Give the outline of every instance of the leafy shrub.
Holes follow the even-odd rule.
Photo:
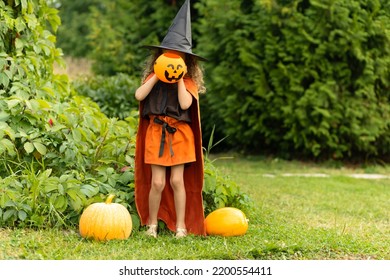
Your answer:
[[[242,210],[252,208],[252,203],[250,197],[240,189],[239,185],[231,179],[226,175],[221,173],[221,171],[213,165],[213,161],[206,157],[205,162],[205,174],[203,191],[202,195],[203,195],[204,210],[206,215],[218,208],[227,207],[235,207]]]
[[[204,55],[211,61],[206,64],[208,91],[213,93],[206,95],[211,122],[219,119],[218,134],[228,135],[231,146],[240,147],[248,151],[263,151],[268,150],[286,157],[298,154],[315,157],[347,158],[357,156],[385,156],[390,154],[390,48],[390,35],[387,31],[390,26],[390,6],[388,1],[371,0],[363,1],[352,0],[320,1],[309,0],[291,1],[227,1],[207,0],[197,5],[202,16],[199,26],[201,35],[199,44],[205,49]]]
[[[222,174],[212,163],[219,158],[212,160],[209,157],[211,150],[214,148],[224,140],[224,138],[213,144],[214,139],[215,127],[212,128],[207,148],[204,148],[205,152],[204,180],[203,195],[205,214],[206,215],[216,209],[224,207],[235,207],[244,210],[253,207],[252,202],[248,195],[241,191],[238,185],[226,175]]]
[[[136,117],[132,116],[122,121],[108,118],[100,112],[98,106],[87,99],[79,96],[75,96],[63,102],[56,103],[33,98],[27,99],[18,98],[19,104],[15,106],[15,95],[0,102],[4,118],[0,124],[4,126],[6,132],[0,142],[0,148],[2,155],[0,170],[2,175],[9,175],[2,178],[0,197],[0,207],[4,213],[1,223],[14,225],[18,219],[28,225],[41,226],[50,226],[56,224],[67,225],[77,223],[78,217],[83,208],[93,202],[103,201],[107,193],[116,193],[119,202],[125,205],[134,213],[132,188],[133,184],[133,171],[130,167],[133,161],[136,125]]]
[[[123,119],[129,116],[130,112],[138,109],[138,102],[134,96],[135,91],[140,85],[140,78],[133,78],[125,74],[117,74],[109,77],[105,76],[94,76],[83,79],[74,81],[73,84],[75,89],[78,94],[89,97],[98,104],[102,112],[109,117],[116,117],[120,119]]]
[[[11,2],[7,5],[0,1],[1,18],[0,41],[0,117],[0,226],[21,225],[46,227],[75,224],[82,209],[92,202],[103,201],[107,193],[116,193],[119,202],[123,204],[134,214],[132,186],[133,174],[131,166],[133,161],[136,125],[136,116],[130,115],[124,120],[110,119],[102,113],[97,105],[85,97],[77,96],[72,89],[66,76],[53,75],[53,62],[59,60],[60,52],[54,45],[55,37],[47,28],[48,23],[55,32],[60,21],[56,10],[47,7],[46,0],[37,0]]]

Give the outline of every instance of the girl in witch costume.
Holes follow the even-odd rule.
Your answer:
[[[142,225],[148,225],[147,235],[157,237],[157,227],[159,219],[163,220],[169,229],[176,232],[176,237],[183,237],[190,233],[197,235],[205,235],[202,191],[203,185],[203,161],[198,94],[204,91],[203,80],[203,74],[197,60],[205,60],[192,53],[190,10],[189,0],[187,0],[180,9],[160,46],[146,46],[156,51],[145,68],[143,83],[136,91],[135,96],[140,102],[140,118],[136,142],[135,169],[135,201]],[[176,83],[168,83],[161,80],[153,71],[153,67],[156,60],[163,53],[172,56],[179,56],[185,61],[186,69]]]

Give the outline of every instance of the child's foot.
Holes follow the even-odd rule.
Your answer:
[[[157,238],[157,225],[149,225],[147,226],[148,228],[146,232],[145,232],[147,236],[151,236],[152,237]]]
[[[187,230],[184,228],[178,228],[176,229],[176,233],[175,237],[178,238],[182,238],[187,236]]]

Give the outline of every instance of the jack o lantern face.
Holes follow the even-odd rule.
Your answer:
[[[154,64],[154,71],[156,75],[162,82],[169,83],[175,83],[179,81],[179,80],[183,78],[186,72],[187,68],[183,59],[179,55],[170,52],[166,52],[159,56],[156,60]]]

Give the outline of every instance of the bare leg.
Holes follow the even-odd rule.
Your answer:
[[[152,174],[151,189],[149,193],[149,225],[157,225],[157,217],[160,204],[161,200],[161,195],[163,190],[165,186],[166,176],[166,168],[163,166],[155,165],[151,165]]]
[[[176,214],[176,228],[186,229],[185,220],[186,197],[186,195],[183,173],[184,173],[184,165],[177,165],[171,167],[171,174],[170,183],[174,192],[174,199]]]

